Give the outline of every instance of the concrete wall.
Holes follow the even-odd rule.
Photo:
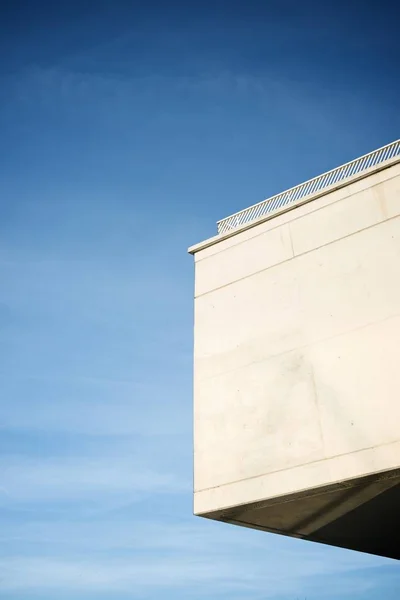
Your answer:
[[[195,254],[194,467],[195,512],[199,514],[274,497],[400,467],[400,164],[394,164],[306,204],[213,244],[199,245]]]

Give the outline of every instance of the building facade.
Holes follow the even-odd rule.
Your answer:
[[[400,559],[400,140],[218,222],[218,235],[191,248],[195,263],[194,386],[194,511],[197,515],[268,531]]]

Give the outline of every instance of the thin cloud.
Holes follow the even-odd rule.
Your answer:
[[[287,538],[205,521],[185,518],[169,520],[136,520],[133,514],[130,519],[84,521],[28,522],[18,527],[4,526],[1,541],[10,548],[22,541],[31,549],[31,555],[14,555],[0,561],[3,589],[7,591],[40,590],[44,593],[60,590],[64,593],[72,592],[93,593],[104,591],[130,592],[134,589],[141,592],[152,589],[179,590],[198,588],[202,594],[229,595],[251,594],[252,598],[275,598],[285,594],[296,594],[299,589],[312,591],[312,597],[329,597],[329,591],[366,591],[377,588],[379,580],[379,568],[384,569],[390,579],[396,576],[396,562],[389,560]],[[52,547],[52,556],[45,555],[47,546]]]
[[[44,459],[40,460],[6,457],[0,463],[2,474],[2,489],[0,495],[3,505],[9,503],[63,502],[124,495],[125,501],[134,501],[146,494],[163,493],[178,493],[189,488],[187,484],[174,474],[164,473],[145,467],[121,457],[119,460],[99,456],[95,459],[80,458],[68,459]]]
[[[96,592],[111,590],[121,592],[157,589],[183,589],[187,587],[197,586],[204,592],[213,590],[214,595],[245,592],[253,594],[263,593],[264,597],[271,598],[287,594],[295,594],[298,589],[307,589],[327,591],[327,584],[336,587],[338,576],[347,580],[347,590],[371,589],[377,586],[375,569],[368,569],[368,560],[352,560],[351,556],[329,564],[325,555],[318,558],[318,552],[313,557],[311,552],[297,554],[278,550],[275,556],[271,554],[266,562],[260,557],[246,555],[246,547],[234,557],[221,552],[217,558],[212,551],[208,556],[191,551],[172,556],[166,553],[149,556],[121,557],[117,558],[110,556],[105,561],[101,558],[88,560],[84,558],[23,557],[19,556],[0,560],[0,573],[3,590],[10,591],[39,589],[43,592],[55,590]]]
[[[36,399],[28,407],[24,402],[9,404],[3,403],[0,412],[2,428],[10,431],[63,432],[77,434],[102,435],[111,436],[115,435],[124,436],[128,435],[153,436],[187,434],[190,429],[187,421],[190,417],[189,413],[175,413],[176,399],[171,399],[171,403],[156,408],[154,401],[148,400],[149,390],[144,392],[132,394],[129,400],[118,399],[114,400],[116,393],[109,392],[106,396],[96,400],[82,400],[74,398],[62,398]],[[164,398],[164,391],[158,387],[155,391],[155,397]],[[143,407],[138,406],[143,402]]]
[[[61,111],[70,118],[76,118],[87,112],[90,119],[101,119],[103,125],[122,125],[142,103],[153,109],[153,123],[160,123],[176,117],[173,108],[177,100],[185,100],[189,97],[200,95],[218,106],[221,98],[234,97],[255,103],[258,107],[263,106],[270,116],[286,117],[292,125],[304,129],[310,128],[322,130],[331,136],[333,142],[338,143],[344,134],[351,144],[351,136],[343,120],[343,114],[339,115],[331,98],[333,93],[336,101],[344,103],[351,115],[359,108],[359,93],[327,86],[323,91],[315,77],[303,82],[282,75],[272,63],[264,73],[252,73],[232,69],[216,70],[214,65],[208,64],[202,74],[186,75],[163,75],[156,72],[146,75],[119,76],[114,74],[90,73],[69,68],[33,66],[10,78],[7,86],[9,100],[24,108],[34,105],[48,111]],[[179,117],[181,122],[185,120],[185,114],[181,109]]]

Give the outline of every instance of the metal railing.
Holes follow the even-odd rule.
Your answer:
[[[348,179],[390,159],[400,155],[400,139],[385,146],[316,177],[279,194],[273,196],[237,213],[217,222],[218,234],[223,234],[229,231],[258,219],[278,209],[291,205],[328,188],[336,186],[344,182]]]

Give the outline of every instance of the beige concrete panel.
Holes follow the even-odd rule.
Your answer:
[[[400,177],[396,177],[389,180],[384,181],[380,184],[374,187],[373,190],[380,204],[383,215],[387,218],[391,218],[400,215]]]
[[[400,404],[400,371],[398,367],[398,348],[400,337],[400,318],[395,318],[307,348],[302,354],[290,353],[207,382],[196,395],[195,414],[195,480],[196,490],[223,486],[230,482],[255,478],[259,474],[274,473],[274,478],[269,481],[267,497],[307,488],[352,478],[400,466]],[[306,470],[291,469],[300,463],[311,463]],[[230,500],[212,509],[235,505],[236,501]],[[258,497],[252,495],[241,502],[256,501]],[[319,412],[315,411],[315,389],[317,394]],[[251,490],[256,484],[249,483]]]
[[[363,450],[359,452],[339,456],[278,471],[257,477],[239,481],[209,489],[197,491],[194,496],[194,513],[201,514],[242,505],[247,503],[256,502],[303,491],[376,473],[383,472],[400,467],[400,442],[395,442],[383,446]]]
[[[300,257],[294,261],[297,267],[297,277],[299,293],[299,300],[302,310],[301,316],[307,344],[337,335],[400,313],[400,219],[398,218],[380,224]]]
[[[378,225],[276,266],[199,298],[195,301],[195,377],[197,381],[256,362],[293,349],[320,341],[395,315],[400,313],[400,217]]]
[[[333,482],[337,482],[361,476],[388,471],[391,469],[398,469],[400,466],[400,441],[396,441],[371,448],[367,448],[359,451],[341,455],[328,459],[330,477]]]
[[[198,296],[243,278],[291,258],[293,255],[289,231],[287,225],[271,230],[252,238],[241,244],[235,245],[209,258],[196,263],[195,295]]]
[[[323,457],[321,435],[317,409],[312,366],[302,352],[296,351],[207,380],[196,388],[194,413],[195,423],[195,489],[204,489],[313,461]]]
[[[260,361],[270,356],[284,352],[291,348],[304,344],[303,327],[302,327],[296,274],[291,261],[251,277],[196,299],[195,304],[195,380],[207,378],[251,363]]]
[[[317,393],[320,418],[323,434],[325,456],[332,456],[354,452],[400,440],[400,317],[395,317],[315,345],[309,348],[307,355],[314,368],[314,374]]]
[[[398,156],[391,165],[387,168],[380,171],[376,173],[376,179],[380,183],[387,181],[396,177],[400,176],[400,160]]]
[[[298,255],[316,248],[320,247],[378,223],[384,219],[379,203],[373,192],[372,188],[363,191],[326,206],[290,223],[290,228],[294,253]]]

